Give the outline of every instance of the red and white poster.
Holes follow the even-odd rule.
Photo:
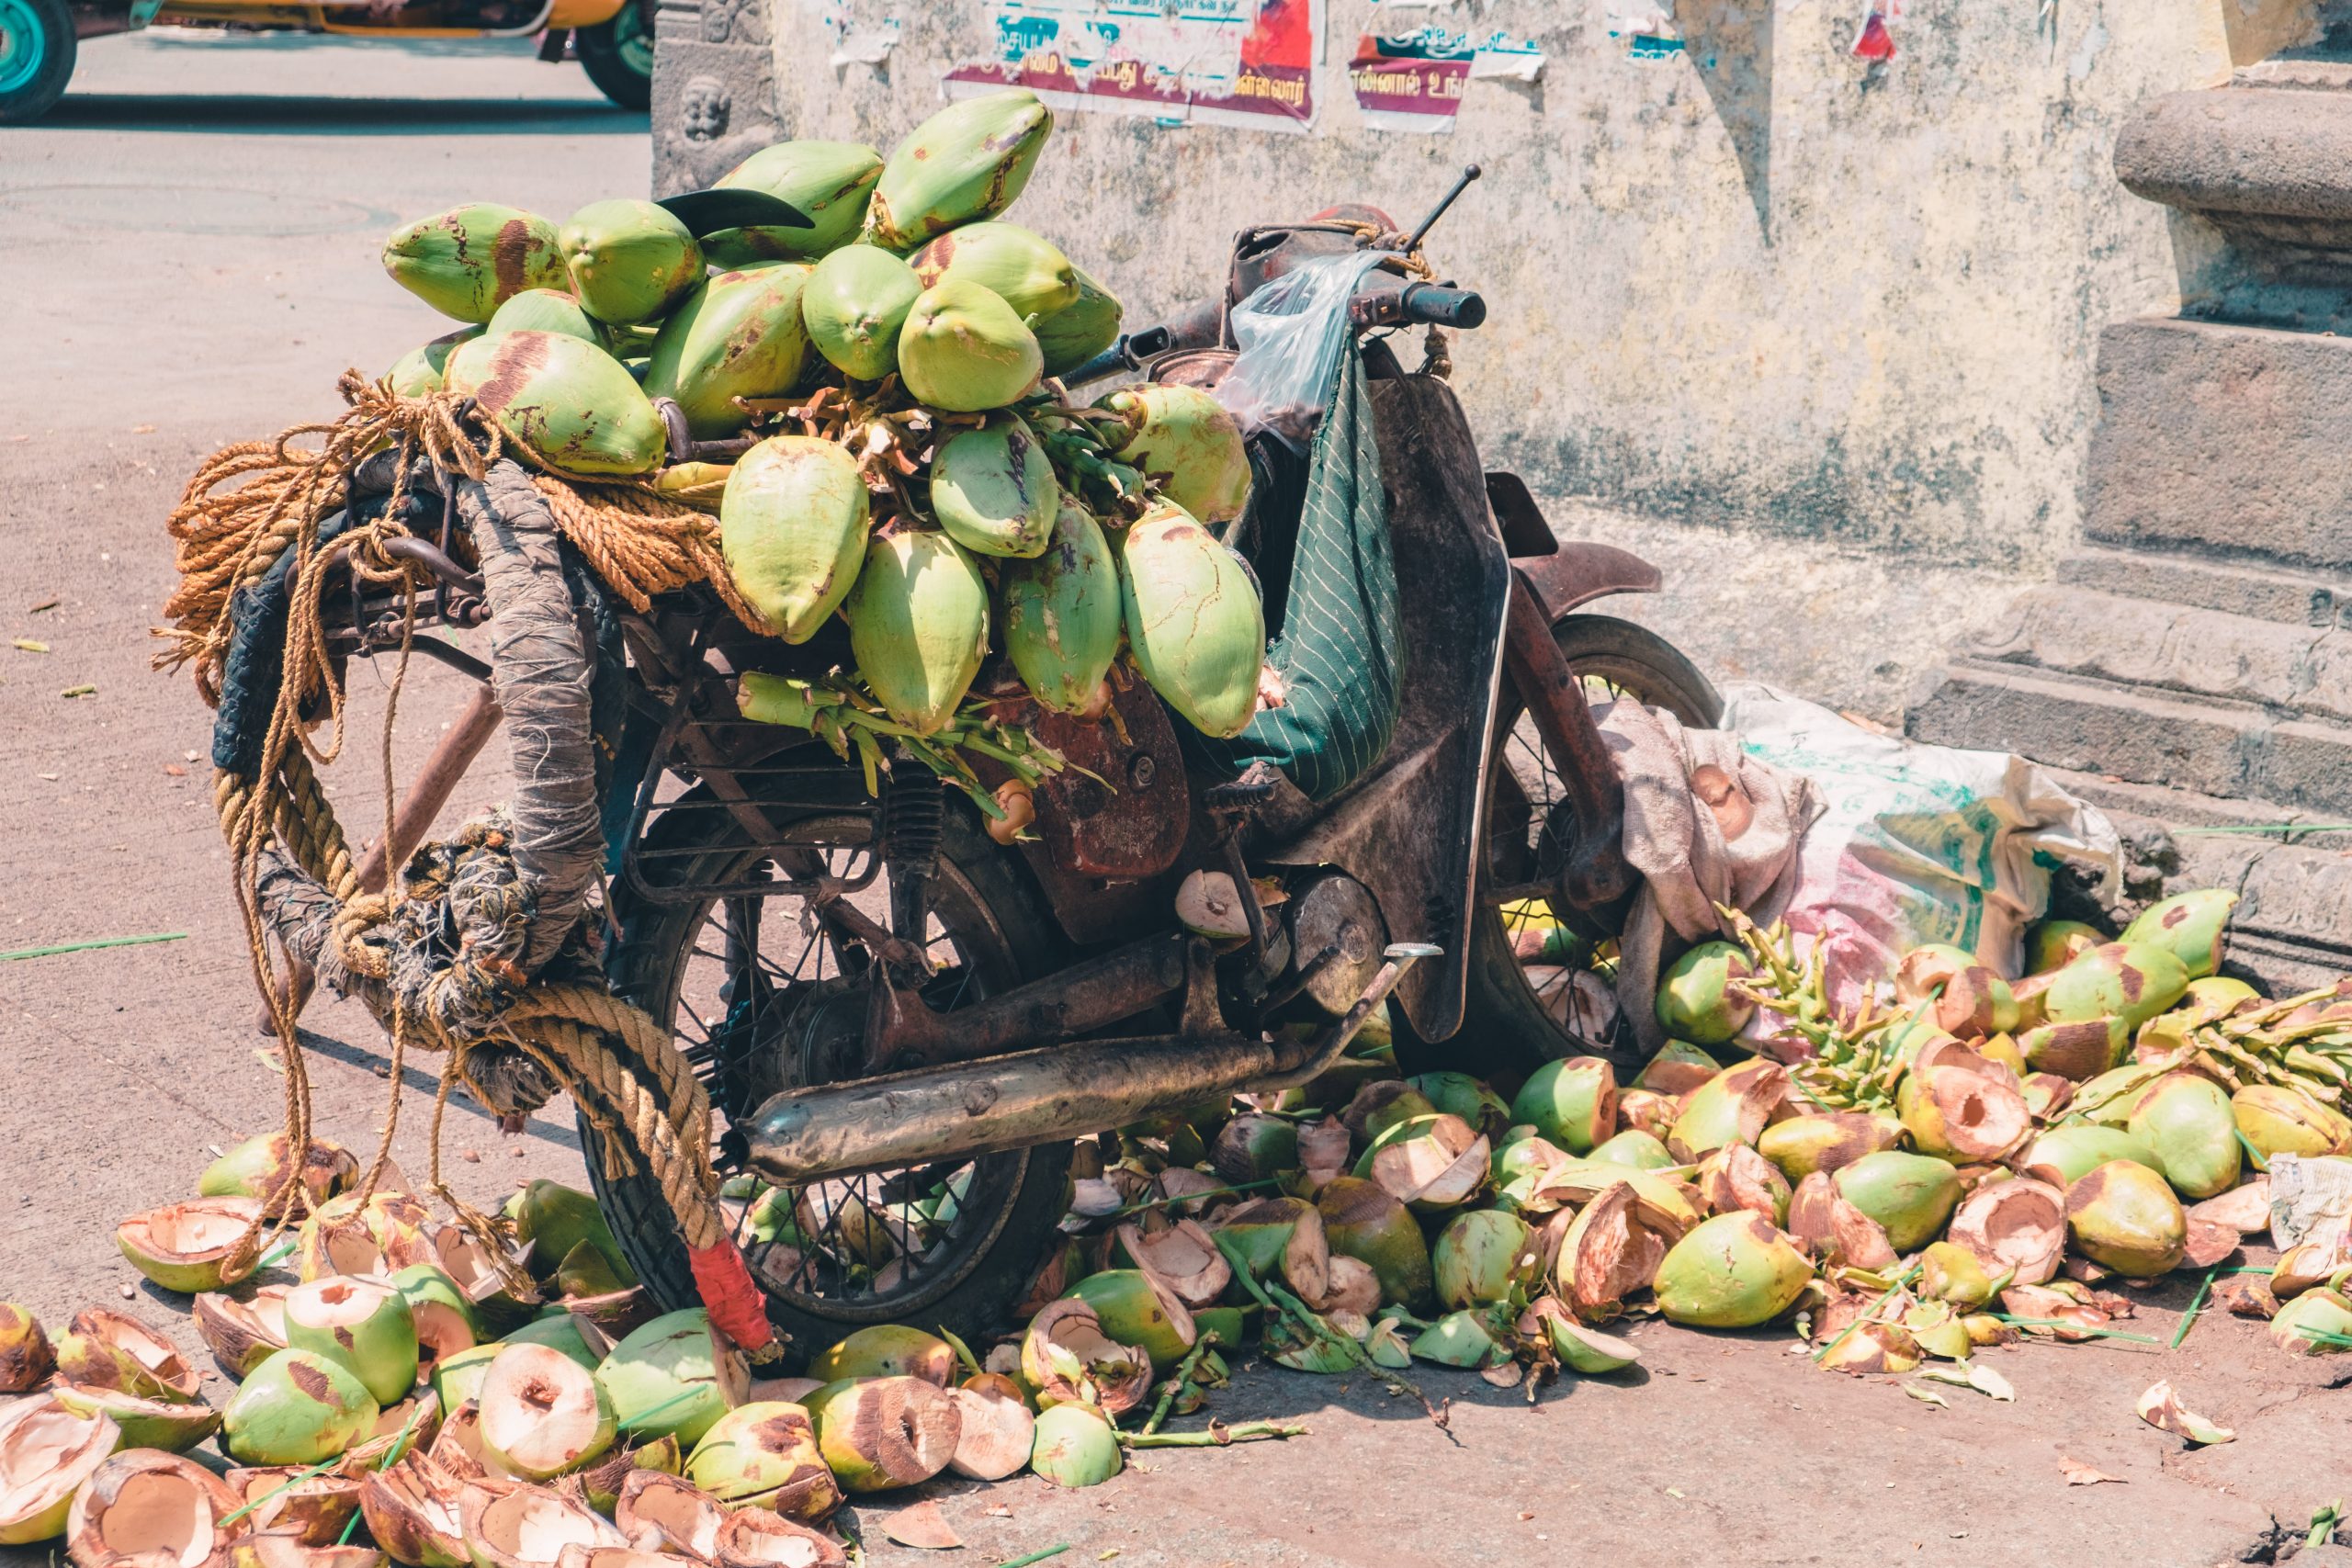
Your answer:
[[[945,77],[949,93],[963,97],[1015,85],[1029,87],[1057,110],[1097,110],[1182,122],[1305,133],[1317,118],[1313,84],[1324,30],[1323,0],[1186,0],[1181,7],[1139,4],[1134,0],[982,0],[995,33],[995,58],[956,64]]]

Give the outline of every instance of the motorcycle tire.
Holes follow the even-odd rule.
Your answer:
[[[1453,1038],[1433,1047],[1398,1035],[1398,1054],[1412,1071],[1445,1068],[1514,1082],[1546,1060],[1587,1053],[1592,1046],[1555,1020],[1528,977],[1528,966],[1514,953],[1511,932],[1499,907],[1484,896],[1484,883],[1497,864],[1498,845],[1481,844],[1481,896],[1476,900],[1471,928],[1467,997],[1464,1027]],[[1555,643],[1595,702],[1626,695],[1673,713],[1686,727],[1713,728],[1722,716],[1723,699],[1688,658],[1655,632],[1629,622],[1603,615],[1575,615],[1564,618],[1553,627]],[[1548,764],[1516,691],[1506,681],[1498,703],[1496,755],[1485,831],[1495,831],[1494,795],[1509,786],[1499,772],[1511,765],[1541,814],[1546,793],[1528,781]]]
[[[0,125],[29,124],[48,113],[64,95],[76,62],[77,37],[73,9],[62,0],[0,0]]]
[[[894,1321],[949,1329],[974,1339],[999,1330],[1046,1251],[1069,1204],[1071,1145],[1062,1144],[983,1157],[965,1168],[984,1172],[966,1190],[979,1192],[948,1225],[948,1235],[969,1228],[933,1276],[897,1294],[831,1301],[783,1289],[763,1277],[770,1321],[791,1340],[786,1359],[795,1366],[861,1326]],[[1067,959],[1067,945],[1019,857],[988,840],[974,813],[951,798],[945,811],[935,886],[933,924],[944,931],[967,922],[989,943],[995,983],[1010,985],[1048,975]],[[667,904],[639,896],[624,877],[614,879],[611,915],[616,933],[605,965],[616,990],[678,1031],[683,1049],[702,1023],[683,995],[689,964],[710,961],[712,941],[729,948],[723,966],[738,963],[714,915],[736,901],[714,897]],[[671,1310],[701,1304],[682,1239],[656,1183],[646,1174],[606,1175],[598,1131],[582,1117],[580,1132],[593,1186],[626,1255],[653,1298]],[[745,829],[728,810],[671,808],[657,821],[638,858],[648,874],[674,887],[739,885],[775,856],[752,845]],[[719,1174],[736,1175],[722,1132],[729,1117],[755,1108],[727,1103],[728,1090],[707,1064],[696,1063],[711,1085]],[[763,899],[753,944],[794,927],[794,899]],[[770,815],[786,830],[838,813],[822,807],[770,806]],[[757,1246],[745,1247],[757,1278],[764,1265]],[[780,1015],[785,1040],[799,1015]]]

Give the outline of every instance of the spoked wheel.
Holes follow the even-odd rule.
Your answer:
[[[1507,682],[1498,703],[1497,732],[1501,739],[1490,773],[1486,819],[1486,852],[1472,927],[1467,1011],[1463,1033],[1442,1050],[1461,1070],[1524,1073],[1543,1062],[1591,1050],[1590,1035],[1573,1025],[1595,1021],[1578,1007],[1577,974],[1589,965],[1592,942],[1577,937],[1553,913],[1544,896],[1565,861],[1571,823],[1557,771],[1515,691]],[[1711,728],[1721,718],[1722,698],[1689,660],[1660,637],[1632,623],[1600,615],[1572,615],[1554,626],[1555,640],[1595,705],[1627,697],[1672,713],[1686,726]]]
[[[711,1093],[719,1174],[730,1179],[723,1205],[775,1322],[803,1357],[861,1325],[895,1321],[976,1335],[997,1327],[1067,1209],[1067,1144],[777,1188],[752,1179],[728,1129],[777,1091],[855,1077],[862,1067],[866,956],[795,896],[698,897],[681,904],[658,904],[619,888],[613,902],[621,939],[610,967],[616,990],[669,1024]],[[932,1007],[945,1011],[1052,970],[1063,946],[1022,867],[950,805],[930,891],[927,949],[937,971],[923,991]],[[867,867],[869,823],[862,815],[811,813],[788,826],[794,847],[756,849],[725,810],[670,811],[640,860],[670,886],[726,889],[760,880],[854,878]],[[651,1292],[674,1308],[698,1300],[675,1224],[653,1181],[642,1176],[605,1179],[592,1127],[582,1122],[590,1173],[621,1244]],[[886,926],[892,898],[887,868],[849,901]]]

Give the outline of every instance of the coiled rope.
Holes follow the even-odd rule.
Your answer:
[[[337,382],[347,410],[336,419],[221,449],[198,469],[168,521],[181,581],[167,602],[158,668],[192,665],[198,692],[217,709],[231,681],[237,596],[283,570],[288,600],[284,650],[267,726],[251,760],[215,759],[214,802],[230,853],[253,973],[282,1047],[288,1146],[307,1147],[312,1128],[310,1088],[289,991],[277,975],[270,936],[361,995],[390,1033],[391,1106],[362,1191],[371,1191],[388,1165],[410,1046],[446,1055],[433,1116],[430,1188],[467,1231],[497,1243],[502,1225],[459,1201],[441,1177],[441,1114],[456,1083],[503,1113],[531,1096],[477,1069],[482,1060],[512,1053],[570,1094],[600,1134],[608,1177],[637,1164],[654,1179],[677,1222],[712,1320],[758,1360],[779,1353],[763,1303],[718,1206],[708,1097],[665,1028],[606,989],[575,951],[582,922],[572,913],[561,959],[536,971],[518,963],[539,909],[506,823],[472,823],[453,840],[423,846],[384,893],[368,893],[316,769],[342,752],[345,705],[322,614],[322,596],[338,566],[363,586],[397,592],[404,606],[400,659],[385,724],[387,822],[390,821],[390,739],[424,570],[389,554],[422,464],[447,495],[460,478],[481,486],[502,457],[530,459],[448,394],[409,400],[349,370]],[[763,629],[725,571],[714,519],[639,485],[563,474],[534,462],[530,479],[560,533],[611,591],[642,612],[654,595],[703,581],[749,626]],[[349,475],[363,458],[395,453],[390,497],[379,513],[328,533],[325,523],[353,502]],[[461,908],[456,953],[436,952],[427,936]],[[265,1210],[291,1215],[301,1161]],[[259,1222],[241,1245],[241,1264],[256,1257],[265,1239]]]

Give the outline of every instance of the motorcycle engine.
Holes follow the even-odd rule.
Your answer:
[[[1317,871],[1293,887],[1290,898],[1281,907],[1290,939],[1291,959],[1305,981],[1298,994],[1327,1013],[1340,1016],[1359,998],[1377,971],[1389,938],[1376,900],[1363,884],[1340,872]]]

